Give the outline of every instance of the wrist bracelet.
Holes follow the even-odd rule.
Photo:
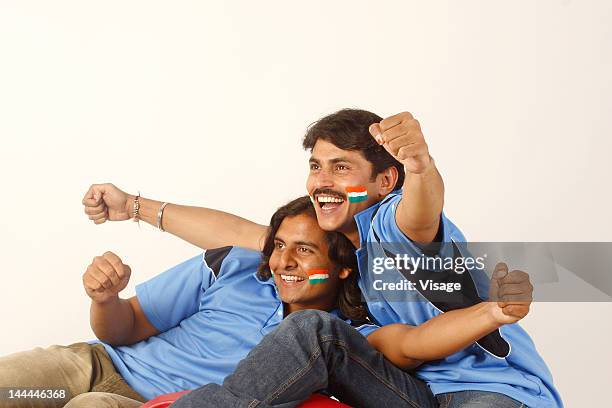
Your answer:
[[[165,232],[164,228],[163,230],[162,222],[163,214],[165,207],[169,204],[168,202],[164,202],[161,206],[158,212],[157,217],[157,227],[161,232]]]
[[[140,218],[139,217],[140,204],[139,200],[140,196],[140,192],[138,192],[138,195],[134,198],[133,211],[133,221],[135,222],[139,222]]]

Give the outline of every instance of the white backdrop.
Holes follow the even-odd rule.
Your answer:
[[[306,156],[299,144],[307,124],[342,107],[360,107],[387,116],[407,109],[417,117],[446,183],[446,211],[471,240],[544,241],[612,241],[610,206],[612,81],[612,3],[606,0],[473,1],[334,1],[122,2],[62,1],[0,1],[0,72],[1,202],[0,355],[37,346],[68,343],[93,338],[88,322],[89,302],[81,286],[81,276],[92,257],[112,249],[135,271],[125,296],[133,295],[133,285],[196,253],[198,249],[146,226],[122,223],[93,226],[82,212],[81,199],[90,183],[109,181],[130,192],[140,191],[146,197],[219,208],[265,223],[277,205],[305,192]],[[598,405],[603,387],[611,386],[612,303],[537,303],[524,323],[550,367],[568,407]]]

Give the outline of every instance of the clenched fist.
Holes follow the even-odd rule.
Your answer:
[[[418,174],[422,173],[429,167],[431,160],[426,142],[421,130],[419,122],[408,112],[403,112],[384,119],[379,123],[372,124],[369,128],[370,133],[376,140],[380,144],[397,160],[402,163],[408,172]]]
[[[96,224],[101,224],[108,220],[113,221],[121,221],[131,219],[131,208],[129,208],[128,199],[129,195],[110,183],[104,184],[92,184],[81,202],[85,208],[85,212],[92,221]]]
[[[118,293],[126,287],[131,275],[131,268],[123,263],[119,257],[113,253],[109,251],[100,256],[95,257],[87,269],[82,278],[84,287],[87,294],[94,302],[103,303],[114,298],[118,298]]]
[[[508,272],[508,266],[504,263],[498,263],[495,268],[491,281],[489,293],[489,306],[494,319],[501,324],[510,324],[515,323],[524,317],[528,314],[533,297],[533,287],[529,279],[529,275],[523,271],[515,270]]]

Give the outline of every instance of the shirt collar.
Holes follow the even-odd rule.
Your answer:
[[[365,242],[367,242],[368,234],[372,221],[372,216],[379,208],[383,202],[392,196],[398,195],[402,195],[402,189],[398,189],[393,191],[378,202],[356,214],[355,213],[354,219],[357,225],[359,235],[360,239],[360,247],[363,247]]]
[[[268,278],[267,280],[263,280],[258,276],[257,271],[253,273],[253,275],[257,282],[263,285],[271,285],[275,287],[276,287],[273,277]]]
[[[359,233],[360,247],[362,247],[366,240],[371,223],[373,213],[380,207],[380,202],[375,204],[358,213],[353,217],[357,225],[358,233]]]

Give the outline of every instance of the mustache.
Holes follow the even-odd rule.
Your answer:
[[[346,200],[346,195],[340,192],[328,188],[325,188],[321,189],[315,189],[313,192],[313,198],[321,194],[332,196]]]

